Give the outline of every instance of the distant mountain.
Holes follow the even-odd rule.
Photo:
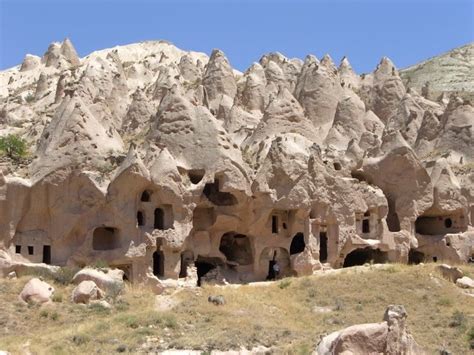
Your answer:
[[[459,96],[470,99],[474,99],[474,43],[468,44],[404,69],[400,71],[400,75],[406,86],[421,92],[424,85],[429,82],[430,98],[434,98],[444,92],[450,93],[457,92]]]

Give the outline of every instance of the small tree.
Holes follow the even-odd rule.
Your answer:
[[[26,156],[27,152],[27,142],[19,136],[12,134],[6,136],[0,137],[0,149],[5,155],[14,160],[18,160]]]

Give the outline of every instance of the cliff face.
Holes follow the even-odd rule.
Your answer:
[[[427,95],[432,99],[439,97],[442,93],[455,93],[462,97],[470,100],[474,99],[474,43],[473,43],[454,49],[448,52],[401,70],[400,74],[406,86],[418,90],[419,92],[426,91]]]
[[[14,133],[30,142],[30,160],[21,164],[3,157],[0,163],[0,264],[9,265],[26,261],[86,265],[100,259],[124,270],[129,279],[178,278],[197,272],[197,276],[239,282],[266,279],[271,264],[279,263],[283,274],[304,275],[325,267],[348,266],[370,260],[412,262],[429,259],[465,262],[472,253],[474,189],[474,144],[473,139],[474,109],[468,101],[454,95],[433,101],[406,85],[392,61],[383,57],[373,73],[358,77],[345,57],[337,67],[328,55],[322,58],[290,59],[278,53],[267,54],[243,73],[234,70],[222,51],[216,50],[209,57],[201,53],[183,51],[166,42],[146,42],[94,52],[81,60],[69,40],[52,44],[42,58],[27,55],[21,66],[0,72],[0,134]],[[457,73],[468,85],[473,83],[463,66]],[[413,73],[430,69],[426,65]]]

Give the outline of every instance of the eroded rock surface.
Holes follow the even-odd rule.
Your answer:
[[[362,324],[354,325],[339,331],[334,332],[328,335],[321,340],[316,349],[316,354],[320,355],[341,354],[381,354],[394,355],[403,354],[412,355],[424,353],[411,334],[407,331],[406,322],[407,314],[404,307],[400,305],[391,305],[386,309],[382,323]]]
[[[4,157],[0,161],[0,270],[5,276],[29,263],[82,267],[102,261],[120,272],[118,280],[91,268],[76,276],[75,281],[92,280],[103,290],[125,279],[149,284],[158,295],[163,291],[162,278],[182,279],[184,283],[238,283],[270,279],[275,262],[282,275],[307,275],[322,269],[358,265],[368,262],[467,262],[473,253],[474,183],[474,109],[469,101],[449,92],[438,100],[405,85],[391,59],[383,57],[374,72],[358,76],[345,57],[338,67],[328,54],[319,59],[310,54],[304,61],[275,53],[266,54],[243,73],[234,70],[223,52],[215,49],[209,57],[202,53],[183,51],[164,41],[146,42],[97,51],[79,59],[71,40],[51,44],[42,58],[27,55],[22,65],[0,72],[0,135],[17,134],[29,142],[30,159],[19,163]]]

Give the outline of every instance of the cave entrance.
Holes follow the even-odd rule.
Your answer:
[[[343,267],[349,267],[353,266],[362,265],[373,262],[374,263],[384,263],[388,261],[387,253],[383,252],[378,249],[373,249],[369,247],[365,248],[362,248],[354,250],[345,257]]]
[[[228,232],[223,235],[221,239],[219,250],[225,255],[228,261],[234,262],[240,265],[248,265],[253,263],[253,259],[251,245],[250,240],[247,236],[242,234],[238,234],[234,232]]]
[[[412,264],[411,265],[415,264],[419,264],[425,261],[425,254],[419,251],[412,249],[409,250],[408,260],[408,264]]]
[[[324,230],[324,232],[320,232],[319,239],[319,258],[320,262],[324,263],[327,262],[328,254],[328,241],[327,234]]]
[[[51,264],[51,246],[49,245],[44,245],[43,248],[43,257],[42,262],[46,264]]]
[[[290,255],[296,254],[300,253],[304,251],[306,244],[305,246],[304,234],[302,233],[297,233],[293,238],[290,247]]]
[[[222,260],[218,258],[203,257],[199,256],[198,256],[196,262],[195,260],[195,265],[197,270],[197,274],[198,278],[197,282],[197,286],[201,286],[202,282],[202,278],[212,270],[216,269],[218,265],[222,264]]]
[[[138,226],[143,226],[145,223],[144,216],[143,212],[139,211],[137,213],[137,222]]]
[[[153,274],[158,277],[163,277],[164,275],[164,256],[162,251],[158,250],[153,253]]]
[[[92,244],[93,250],[110,250],[115,249],[120,247],[119,239],[117,236],[117,229],[112,227],[99,227],[94,230],[93,235]]]
[[[420,234],[427,235],[441,235],[457,231],[453,227],[453,219],[449,216],[419,216],[415,222],[415,232]]]
[[[228,192],[219,192],[220,183],[217,177],[213,183],[206,183],[204,188],[203,193],[209,201],[218,206],[225,206],[236,205],[237,201],[236,197],[232,194]]]

